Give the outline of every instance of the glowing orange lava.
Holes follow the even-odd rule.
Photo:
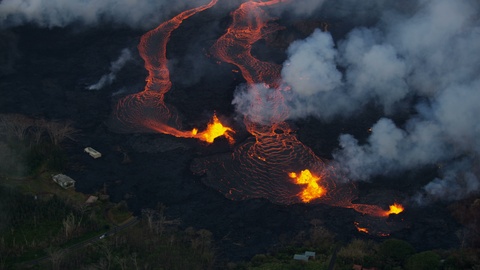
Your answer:
[[[233,139],[229,133],[234,132],[231,128],[223,126],[215,115],[213,121],[206,130],[200,133],[196,130],[191,132],[181,130],[177,113],[173,106],[165,104],[164,99],[165,94],[171,89],[172,84],[170,78],[170,72],[168,68],[168,61],[166,56],[167,44],[173,31],[181,25],[183,21],[194,15],[211,7],[216,4],[218,0],[211,0],[208,4],[182,12],[171,19],[162,23],[154,29],[143,35],[138,46],[139,52],[145,63],[145,67],[148,73],[144,90],[138,93],[127,96],[118,101],[111,125],[114,130],[132,132],[152,131],[167,134],[178,137],[187,138],[196,138],[211,143],[219,136],[226,136],[229,141],[233,143]]]
[[[253,44],[262,39],[267,35],[284,28],[271,22],[275,18],[271,18],[261,7],[271,6],[283,2],[279,0],[269,0],[271,1],[260,2],[248,1],[240,5],[239,8],[232,12],[232,23],[228,28],[225,34],[220,37],[210,49],[213,55],[224,62],[235,65],[240,71],[250,88],[251,94],[255,97],[256,103],[251,105],[260,108],[264,106],[261,96],[264,89],[259,89],[255,84],[262,84],[276,92],[269,96],[272,113],[272,119],[269,119],[271,125],[275,125],[288,117],[288,111],[284,105],[284,99],[279,86],[280,81],[281,65],[273,63],[262,61],[252,56],[251,50]],[[246,116],[244,120],[247,129],[252,135],[257,136],[256,133],[263,132],[263,127],[268,133],[272,130],[270,125],[266,128],[258,125],[254,123]]]
[[[312,201],[310,200],[316,199],[322,196],[326,193],[326,189],[318,184],[318,182],[321,178],[312,174],[308,169],[300,171],[300,175],[294,172],[289,173],[289,177],[295,180],[295,184],[308,184],[305,188],[299,195],[302,201],[306,203]]]
[[[361,228],[358,222],[354,222],[355,228],[356,226],[357,231],[368,234],[369,232],[368,228],[362,227]]]
[[[234,139],[230,134],[230,133],[234,133],[234,130],[229,127],[225,126],[221,123],[216,115],[214,115],[213,118],[212,122],[208,124],[206,130],[202,132],[198,133],[198,129],[193,129],[191,133],[193,137],[209,143],[213,143],[215,139],[221,136],[225,136],[229,141],[232,145],[234,143]]]
[[[204,183],[217,189],[233,200],[241,200],[253,198],[266,198],[274,203],[285,204],[314,202],[353,209],[360,213],[384,220],[391,214],[397,214],[403,211],[403,206],[394,203],[388,211],[376,205],[358,204],[351,203],[356,197],[354,183],[336,183],[335,172],[331,172],[320,158],[308,147],[299,141],[294,131],[286,121],[289,115],[288,108],[285,104],[284,94],[292,89],[281,84],[281,65],[260,60],[254,57],[251,52],[254,43],[284,28],[273,22],[275,18],[270,17],[263,8],[283,2],[279,0],[267,0],[263,2],[250,0],[243,3],[231,13],[232,22],[224,34],[212,46],[211,51],[214,56],[222,61],[237,66],[232,72],[240,72],[248,85],[249,93],[253,98],[250,105],[253,112],[263,112],[259,108],[266,108],[270,110],[269,118],[262,124],[245,114],[244,123],[249,133],[253,135],[235,148],[233,152],[197,159],[190,165],[193,172],[200,174],[207,173]],[[218,0],[211,0],[208,4],[182,12],[176,16],[143,35],[138,48],[148,74],[145,87],[141,92],[127,96],[118,101],[112,123],[121,127],[120,131],[135,132],[152,131],[184,138],[194,138],[210,143],[220,136],[224,136],[233,144],[233,129],[221,123],[216,114],[203,132],[196,128],[192,130],[182,130],[178,114],[173,106],[166,104],[164,100],[165,95],[172,87],[166,54],[168,42],[172,33],[188,18],[215,5]],[[357,221],[355,225],[360,232],[368,233],[369,229],[361,227]]]
[[[389,206],[389,211],[386,213],[388,213],[387,216],[391,214],[398,214],[404,211],[404,207],[400,204],[394,203],[394,204]]]
[[[401,204],[394,203],[394,204],[389,206],[389,210],[385,210],[380,207],[376,205],[358,204],[352,204],[348,206],[345,207],[349,208],[352,208],[358,212],[372,216],[379,217],[387,217],[391,214],[397,214],[401,213],[404,209],[404,208]]]

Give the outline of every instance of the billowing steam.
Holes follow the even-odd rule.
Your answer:
[[[97,83],[91,85],[86,87],[86,89],[91,90],[99,90],[103,88],[104,86],[109,85],[115,80],[117,74],[124,66],[128,61],[132,59],[132,55],[130,50],[126,48],[122,50],[120,56],[115,61],[111,62],[110,67],[110,72],[107,74],[103,75]]]
[[[285,120],[285,113],[289,110],[281,101],[283,98],[282,93],[264,84],[257,84],[251,85],[243,84],[238,86],[234,94],[234,98],[232,102],[237,112],[246,117],[248,121],[258,123],[264,125],[268,125],[274,123],[278,123]]]
[[[93,0],[84,0],[80,1],[74,0],[4,0],[0,2],[0,26],[14,26],[26,23],[33,23],[43,27],[63,27],[75,23],[81,24],[89,26],[98,24],[103,22],[142,28],[151,27],[167,16],[170,12],[182,10],[197,5],[196,1],[168,1],[164,0],[152,1],[108,0],[97,1]]]
[[[417,169],[427,165],[442,164],[441,176],[425,186],[422,192],[417,195],[416,200],[421,203],[427,199],[459,199],[480,189],[479,172],[472,169],[479,166],[480,144],[480,124],[476,118],[480,113],[480,80],[478,76],[480,69],[480,60],[476,52],[480,39],[479,5],[476,1],[464,0],[456,2],[442,1],[416,1],[408,11],[385,10],[381,20],[376,27],[354,29],[342,40],[335,43],[330,33],[316,30],[306,39],[293,42],[288,49],[288,59],[282,68],[282,81],[293,89],[286,92],[285,97],[290,119],[313,116],[329,122],[339,117],[348,117],[362,110],[365,105],[373,102],[384,110],[385,115],[371,129],[371,135],[363,145],[351,135],[345,133],[339,137],[340,148],[333,153],[335,165],[346,173],[349,179],[367,181],[373,176],[386,175],[411,169]],[[271,115],[271,99],[265,99],[263,111],[241,104],[251,104],[252,96],[246,91],[237,91],[234,101],[237,111],[262,125]],[[411,106],[415,112],[408,121],[400,126],[387,117]]]
[[[480,124],[477,118],[480,113],[480,81],[478,77],[480,69],[480,60],[477,51],[480,38],[479,3],[467,0],[453,2],[442,0],[438,1],[419,1],[413,13],[386,12],[378,27],[353,29],[335,48],[329,34],[317,30],[307,39],[293,43],[288,51],[289,59],[285,63],[282,73],[284,81],[292,87],[292,95],[289,100],[291,118],[313,115],[327,121],[339,116],[346,117],[360,110],[367,103],[374,102],[383,108],[387,116],[396,112],[405,105],[414,106],[416,113],[401,127],[388,118],[382,118],[372,127],[370,136],[364,144],[360,144],[352,135],[344,134],[339,139],[341,148],[334,153],[335,160],[352,180],[367,180],[376,175],[383,175],[438,163],[447,164],[441,171],[443,177],[435,179],[424,187],[425,195],[419,195],[420,200],[430,198],[458,199],[480,189],[479,174],[472,169],[477,166],[480,153]],[[346,70],[341,75],[339,69]],[[412,99],[418,102],[409,104]]]

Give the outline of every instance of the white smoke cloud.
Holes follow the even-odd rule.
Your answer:
[[[374,100],[383,107],[385,112],[389,113],[395,110],[395,104],[405,98],[408,93],[408,88],[405,79],[407,72],[406,63],[401,59],[392,45],[388,44],[383,44],[377,39],[380,39],[378,31],[363,28],[353,30],[349,35],[346,41],[341,44],[340,49],[341,55],[340,64],[346,67],[346,91],[348,95],[359,101],[359,105],[363,104],[369,100]]]
[[[441,91],[432,101],[418,105],[418,115],[408,121],[403,128],[398,128],[391,119],[381,118],[372,128],[372,133],[365,144],[361,145],[353,136],[346,134],[340,137],[340,149],[333,154],[339,168],[345,172],[351,180],[369,180],[372,176],[381,175],[386,175],[396,172],[419,168],[423,166],[440,163],[450,164],[442,169],[441,173],[444,177],[435,179],[424,187],[425,196],[419,196],[423,202],[425,198],[441,199],[458,199],[479,190],[480,185],[479,176],[479,171],[474,169],[473,163],[464,161],[460,163],[453,161],[459,158],[466,160],[477,160],[480,156],[480,122],[476,119],[480,113],[480,79],[471,83],[451,86]]]
[[[74,23],[78,23],[90,26],[96,25],[102,22],[106,22],[142,28],[151,27],[169,15],[170,12],[183,10],[192,6],[204,4],[205,1],[184,1],[148,0],[141,1],[123,0],[103,0],[101,1],[89,0],[4,0],[0,2],[0,26],[6,27],[19,25],[27,23],[33,23],[43,27],[63,27]]]
[[[289,12],[292,12],[297,15],[304,16],[308,16],[315,12],[316,11],[327,1],[325,0],[301,0],[294,2],[286,3],[286,7],[285,10]]]
[[[480,83],[478,76],[480,69],[480,57],[477,52],[480,41],[480,3],[476,1],[418,0],[415,8],[403,13],[387,10],[377,27],[354,29],[335,46],[328,38],[329,34],[316,31],[307,39],[293,43],[288,51],[289,57],[283,68],[282,75],[285,82],[293,88],[289,97],[290,119],[312,115],[327,121],[339,116],[347,117],[361,110],[364,105],[372,101],[383,108],[387,116],[393,114],[406,105],[414,106],[416,113],[403,126],[397,126],[392,120],[383,117],[372,128],[370,136],[363,145],[350,134],[340,135],[340,149],[333,153],[336,165],[343,170],[351,180],[368,180],[377,175],[386,175],[437,163],[452,164],[441,169],[441,177],[435,179],[424,187],[422,198],[459,199],[480,189],[479,172],[473,170],[472,162],[459,162],[454,160],[477,160],[480,155],[480,123],[476,118],[480,113]],[[410,100],[422,100],[410,105]]]
[[[248,121],[265,125],[281,122],[285,120],[289,109],[284,105],[282,93],[275,89],[271,88],[264,84],[259,84],[251,85],[243,84],[238,86],[234,94],[234,98],[232,102],[237,112],[248,119]]]
[[[316,29],[311,36],[304,40],[293,42],[290,46],[288,50],[290,57],[285,63],[282,72],[282,76],[285,82],[292,86],[297,94],[304,97],[308,97],[318,92],[332,91],[341,86],[341,74],[336,68],[334,60],[337,53],[334,47],[332,36]]]
[[[317,30],[305,40],[293,42],[288,51],[289,57],[284,64],[282,71],[283,80],[294,89],[291,103],[295,105],[291,112],[290,117],[295,118],[313,115],[325,120],[330,120],[335,116],[348,116],[360,110],[362,106],[371,101],[375,101],[378,105],[383,107],[386,113],[394,113],[397,104],[408,96],[409,91],[406,79],[408,70],[405,62],[397,53],[393,45],[381,43],[382,38],[379,30],[373,29],[360,28],[354,30],[348,35],[346,40],[341,41],[338,49],[334,48],[333,40],[330,34]],[[345,69],[344,75],[338,70],[339,65]]]
[[[131,51],[128,49],[123,49],[118,59],[117,59],[110,64],[110,73],[103,75],[98,82],[87,87],[86,88],[86,89],[91,90],[99,90],[103,88],[104,86],[109,85],[115,80],[117,74],[124,66],[128,61],[132,59]]]
[[[335,60],[337,53],[331,35],[316,29],[311,36],[304,40],[293,42],[288,50],[289,58],[284,64],[282,71],[282,77],[284,82],[292,87],[293,90],[287,99],[290,106],[290,118],[296,118],[311,115],[328,119],[337,114],[347,114],[351,112],[350,108],[353,101],[346,93],[342,80],[342,74],[337,70]],[[323,108],[330,108],[324,112]]]
[[[458,200],[470,195],[480,190],[480,181],[478,178],[478,172],[476,173],[472,172],[471,168],[475,166],[475,162],[466,158],[456,162],[452,163],[443,168],[442,169],[443,178],[436,178],[432,181],[423,187],[423,190],[419,192],[412,198],[414,203],[423,204],[433,200]]]
[[[352,0],[344,0],[340,1],[334,0],[298,0],[294,1],[282,1],[282,3],[277,6],[271,7],[278,9],[282,12],[295,16],[297,18],[305,18],[315,16],[320,16],[323,18],[348,18],[349,22],[356,23],[361,23],[373,18],[377,18],[385,7],[392,5],[391,1],[377,0],[362,1]]]

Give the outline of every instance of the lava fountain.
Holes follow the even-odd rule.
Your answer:
[[[326,192],[325,188],[319,185],[318,182],[322,179],[317,176],[312,174],[309,169],[305,169],[298,174],[294,172],[289,173],[289,177],[296,180],[295,181],[296,184],[306,184],[307,186],[299,195],[303,202],[309,202],[314,199],[318,198],[324,195]]]
[[[177,113],[174,107],[164,103],[164,96],[171,88],[170,72],[168,68],[168,61],[166,56],[167,44],[173,31],[181,25],[183,21],[194,15],[211,7],[216,4],[218,0],[211,0],[208,4],[182,12],[171,19],[164,22],[152,30],[143,35],[138,46],[139,52],[145,63],[145,67],[148,73],[144,90],[138,93],[127,96],[119,100],[114,111],[113,119],[111,123],[112,128],[118,131],[127,132],[157,132],[185,138],[196,138],[205,142],[212,143],[216,137],[225,136],[231,141],[234,139],[228,134],[234,131],[230,128],[224,126],[215,115],[205,131],[198,133],[198,129],[187,131],[180,130],[180,121]]]

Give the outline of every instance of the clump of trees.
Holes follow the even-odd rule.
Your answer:
[[[54,170],[61,170],[65,165],[66,159],[59,145],[68,138],[73,140],[78,131],[71,122],[49,121],[42,119],[34,119],[18,114],[0,114],[0,161],[0,173],[13,176],[23,176],[38,173],[45,169]]]
[[[86,212],[86,208],[76,206],[52,194],[35,195],[37,196],[24,194],[16,188],[6,187],[0,186],[0,208],[2,212],[0,226],[0,261],[3,265],[21,261],[30,256],[40,256],[44,254],[46,249],[53,246],[58,246],[67,242],[86,233],[97,231],[101,228],[102,224],[95,216],[95,209],[90,209]]]
[[[53,250],[50,261],[40,267],[40,269],[76,269],[169,269],[176,270],[191,269],[196,270],[213,269],[215,261],[215,252],[211,231],[190,227],[184,230],[180,229],[178,220],[168,220],[164,214],[164,207],[160,206],[155,209],[147,209],[143,211],[140,222],[125,232],[119,232],[79,249],[73,250]]]
[[[58,145],[67,138],[72,139],[77,132],[77,131],[73,126],[71,122],[66,122],[48,121],[44,119],[33,119],[20,114],[0,114],[0,135],[4,136],[8,140],[13,140],[23,141],[28,139],[33,143],[40,144],[44,139],[48,138],[53,145]]]

